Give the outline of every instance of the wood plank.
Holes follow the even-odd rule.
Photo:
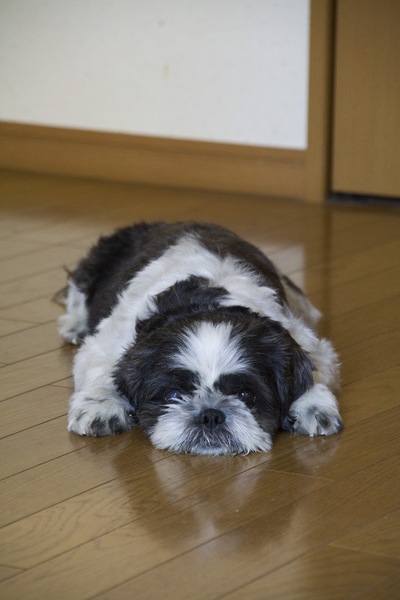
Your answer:
[[[100,234],[108,233],[108,228],[103,227],[97,222],[99,218],[97,214],[93,214],[91,218],[89,217],[79,219],[73,218],[64,218],[46,227],[30,232],[26,232],[23,236],[24,240],[31,240],[36,243],[40,241],[42,244],[51,245],[61,245],[74,248],[76,243],[85,244],[85,248],[89,248],[94,243]]]
[[[319,278],[310,278],[307,274],[307,288],[311,293],[315,301],[319,306],[324,307],[324,313],[329,318],[353,313],[360,309],[373,304],[378,304],[388,298],[391,298],[400,294],[400,279],[398,276],[398,267],[394,267],[368,274],[364,276],[330,288],[322,291],[324,285],[328,285],[328,278],[321,273]],[[303,276],[304,272],[299,274]]]
[[[249,600],[279,600],[283,598],[295,598],[299,600],[320,600],[322,596],[331,600],[339,600],[358,597],[363,598],[365,592],[372,586],[380,586],[389,577],[398,574],[398,565],[396,561],[369,555],[362,552],[342,551],[328,547],[301,558],[275,571],[224,597],[224,600],[237,600],[245,598]]]
[[[184,503],[186,511],[182,512],[182,507],[162,509],[143,520],[131,523],[52,559],[31,569],[0,589],[4,593],[15,594],[29,588],[32,599],[50,597],[54,592],[56,584],[61,586],[58,592],[60,598],[87,598],[96,595],[104,585],[112,585],[140,573],[198,546],[218,534],[234,531],[238,525],[238,516],[243,510],[242,518],[252,519],[266,509],[260,505],[258,494],[252,494],[259,481],[268,491],[265,501],[274,514],[277,503],[283,502],[283,506],[294,498],[298,499],[321,486],[321,482],[311,479],[297,478],[275,473],[265,473],[262,468],[248,470],[230,485],[230,494],[225,494],[223,486],[214,486],[208,493],[206,488],[200,498],[196,495]],[[87,565],[85,578],[79,577],[83,564]],[[146,534],[147,527],[151,528],[153,535]],[[115,552],[116,548],[123,549],[123,553]],[[160,544],[160,536],[165,540]],[[107,572],[107,581],[103,576]],[[103,574],[100,582],[99,573]]]
[[[398,227],[400,216],[398,209],[397,203],[391,203],[348,201],[333,200],[329,205],[330,223],[330,229],[334,235],[332,240],[336,246],[342,239],[342,235],[351,230],[355,234],[362,232],[367,233],[368,231],[373,232],[379,236],[379,232],[382,231],[387,227],[389,234],[398,231]],[[383,220],[379,219],[383,216]]]
[[[383,244],[375,246],[372,245],[367,249],[333,261],[330,268],[332,275],[331,282],[336,285],[350,281],[355,278],[359,278],[365,275],[381,270],[389,269],[397,264],[397,253],[400,252],[400,236]]]
[[[45,386],[7,400],[3,400],[0,404],[0,438],[17,433],[46,421],[59,417],[67,413],[70,390],[61,387],[51,386]]]
[[[63,379],[53,384],[52,383],[52,387],[58,387],[65,388],[69,390],[75,389],[74,388],[74,380],[72,376],[65,379]]]
[[[347,427],[393,408],[399,405],[398,391],[400,388],[400,364],[391,368],[369,376],[344,386],[339,396],[341,411],[344,420]]]
[[[30,253],[28,262],[25,256],[19,256],[2,261],[0,275],[0,284],[30,276],[52,270],[57,267],[61,268],[65,265],[75,264],[82,256],[81,250],[62,246],[42,249]]]
[[[4,565],[0,565],[0,581],[2,581],[14,576],[22,571],[21,570],[16,568]]]
[[[315,282],[320,285],[326,282],[329,288],[336,287],[367,276],[393,268],[398,264],[397,255],[400,251],[400,235],[398,238],[377,246],[371,246],[366,250],[352,254],[339,257],[328,262],[328,264],[321,263],[315,266],[311,266],[307,271],[307,283],[308,289],[315,290]],[[295,265],[287,271],[289,275],[297,270]]]
[[[0,321],[0,337],[7,336],[18,331],[25,330],[35,325],[35,323],[31,321],[17,321],[9,320],[1,318]]]
[[[364,251],[371,255],[376,247],[379,256],[379,247],[391,241],[397,245],[400,237],[400,221],[398,212],[394,211],[392,219],[388,222],[386,227],[380,227],[377,223],[378,211],[373,211],[374,221],[364,220],[365,227],[361,227],[351,215],[348,219],[347,227],[343,227],[344,218],[338,218],[332,210],[320,213],[315,213],[306,221],[290,224],[281,229],[271,231],[268,235],[264,232],[260,236],[260,245],[264,244],[264,251],[268,254],[269,245],[275,246],[272,256],[283,272],[294,272],[317,265],[329,266],[342,258],[342,263],[337,267],[341,269],[349,254],[361,256],[361,262]],[[296,262],[297,255],[302,259]],[[251,237],[257,243],[253,233]],[[331,239],[335,240],[334,244]]]
[[[64,307],[53,301],[51,295],[20,304],[14,305],[6,309],[0,310],[1,320],[6,319],[15,320],[15,323],[27,321],[30,324],[42,324],[47,323],[51,320],[54,320],[64,312]],[[66,286],[66,274],[59,272],[60,283],[63,277],[64,283]],[[1,327],[1,321],[0,322],[0,329]]]
[[[331,545],[337,548],[343,548],[376,555],[396,558],[400,558],[400,538],[399,534],[400,528],[400,510],[397,510],[374,521],[355,531],[351,531],[332,543]]]
[[[61,217],[58,215],[49,213],[49,208],[38,209],[36,206],[34,212],[28,210],[22,211],[19,215],[18,211],[2,211],[0,218],[0,234],[3,238],[8,239],[28,231],[36,230],[40,230],[51,225]]]
[[[83,439],[71,434],[70,438],[72,443],[76,442],[79,449],[64,456],[59,457],[1,481],[0,486],[1,496],[3,500],[3,507],[0,517],[0,527],[20,519],[114,479],[119,475],[113,462],[122,454],[120,461],[123,466],[127,464],[132,469],[132,455],[141,468],[147,464],[163,458],[163,454],[153,451],[152,447],[143,442],[143,437],[139,431],[135,431],[113,438],[86,438],[86,446],[80,447]],[[124,447],[129,447],[130,453],[124,453]],[[131,437],[134,443],[132,449]],[[51,487],[47,484],[52,481]]]
[[[282,505],[325,484],[324,480],[286,476],[280,473],[266,472],[262,464],[262,456],[242,460],[202,457],[198,460],[183,456],[169,456],[154,464],[147,462],[137,468],[133,474],[127,471],[116,480],[87,491],[2,528],[0,558],[6,557],[9,564],[20,567],[30,568],[99,537],[132,523],[127,530],[142,529],[139,521],[153,519],[156,526],[167,527],[169,514],[185,519],[185,514],[199,511],[199,515],[204,512],[201,502],[211,506],[210,497],[225,498],[224,490],[229,486],[231,497],[226,499],[227,521],[225,528],[235,526],[240,512],[246,510],[246,519],[261,513],[266,508],[274,510],[278,502]],[[266,487],[263,505],[258,502],[257,490],[261,486]],[[211,533],[205,525],[200,536],[205,538]],[[202,490],[201,497],[196,493],[200,486]]]
[[[71,373],[72,355],[72,351],[68,346],[64,346],[62,351],[53,351],[10,365],[3,367],[0,372],[0,379],[1,383],[0,392],[0,401],[58,381],[66,378]]]
[[[400,575],[398,574],[387,578],[386,581],[380,583],[375,586],[371,587],[369,590],[365,590],[363,595],[362,600],[375,600],[379,597],[379,600],[392,600],[397,598],[400,587]]]
[[[390,332],[397,321],[400,303],[400,295],[396,295],[385,299],[378,303],[365,306],[331,319],[330,324],[330,336],[335,341],[335,345],[338,350],[341,350],[352,345],[356,339],[358,344],[367,341],[375,345],[374,338],[385,333]]]
[[[334,436],[314,438],[308,443],[294,453],[276,457],[272,454],[267,455],[266,467],[279,471],[329,478],[337,480],[355,473],[373,464],[399,454],[400,450],[400,438],[398,434],[398,420],[400,416],[400,403],[390,410],[345,428],[342,432]],[[384,433],[386,443],[382,444],[382,432]]]
[[[0,261],[21,255],[26,255],[31,252],[35,252],[43,247],[39,240],[39,244],[20,239],[0,239]]]
[[[396,261],[393,257],[384,257],[381,265],[369,271],[366,265],[369,259],[368,253],[365,257],[365,265],[360,269],[354,267],[352,272],[349,266],[345,268],[346,257],[342,257],[342,262],[335,261],[315,264],[307,268],[306,263],[301,270],[296,269],[296,263],[293,264],[293,269],[288,265],[286,274],[313,298],[319,298],[318,303],[326,307],[323,313],[337,315],[378,301],[383,298],[399,294],[400,286]],[[376,257],[375,262],[379,261],[379,249],[375,249]],[[383,257],[385,250],[381,248]],[[348,290],[349,296],[345,295]]]
[[[351,526],[361,526],[378,515],[397,507],[400,490],[400,467],[397,457],[324,487],[300,499],[292,505],[254,520],[246,526],[238,528],[224,535],[218,535],[208,543],[202,545],[139,576],[129,579],[117,587],[109,579],[105,583],[110,591],[95,597],[99,600],[121,600],[130,597],[162,597],[167,600],[181,598],[192,600],[215,600],[243,585],[274,571],[312,551],[319,552],[322,544],[332,541]],[[393,469],[393,479],[389,481],[384,472],[388,468]],[[175,584],[179,580],[179,589]]]
[[[57,325],[53,322],[32,327],[21,332],[14,333],[0,339],[0,361],[6,364],[10,364],[24,360],[59,348],[65,344],[57,332]]]
[[[378,203],[368,206],[363,204],[363,211],[358,210],[357,204],[337,203],[332,205],[332,210],[328,212],[327,221],[327,231],[331,239],[327,240],[332,258],[344,254],[363,251],[374,246],[382,244],[391,240],[399,239],[400,233],[400,214],[395,204],[387,206]],[[384,216],[383,221],[379,218]]]
[[[17,305],[21,305],[33,300],[44,298],[48,300],[53,297],[56,292],[65,287],[66,280],[65,273],[61,268],[28,277],[0,285],[0,316],[3,316],[2,309],[6,309],[11,308]]]
[[[4,438],[0,440],[0,479],[7,478],[52,460],[59,457],[65,456],[79,448],[86,446],[92,442],[86,437],[68,435],[66,431],[67,427],[67,419],[63,416],[29,428]]]
[[[373,360],[375,373],[388,369],[399,364],[400,360],[400,328],[394,328],[389,332],[380,334],[379,336],[375,336],[373,344],[369,339],[354,343],[342,349],[340,357],[343,364],[342,369],[342,377],[344,383],[349,383],[363,378],[369,375],[369,366]]]

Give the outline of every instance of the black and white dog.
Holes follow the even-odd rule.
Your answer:
[[[219,226],[188,222],[173,224],[140,224],[118,230],[115,234],[101,239],[71,275],[66,301],[67,311],[60,319],[60,334],[68,342],[82,345],[76,356],[74,366],[75,392],[71,398],[68,425],[70,431],[83,435],[101,436],[120,433],[139,425],[158,449],[196,454],[240,454],[271,449],[273,436],[279,427],[293,432],[312,436],[334,434],[343,427],[333,392],[338,382],[338,359],[329,341],[318,338],[313,328],[320,315],[301,291],[271,263],[260,250]]]

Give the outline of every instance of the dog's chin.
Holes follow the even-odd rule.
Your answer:
[[[229,418],[225,424],[212,430],[195,423],[190,419],[184,416],[178,411],[170,410],[159,416],[149,435],[151,441],[156,448],[172,452],[196,455],[245,455],[255,452],[268,452],[272,446],[272,435],[262,429],[248,410],[239,410]]]
[[[272,446],[272,442],[269,435],[265,433],[265,439],[256,444],[251,444],[245,445],[238,439],[228,434],[222,433],[210,435],[196,431],[196,434],[178,439],[171,443],[169,443],[162,439],[156,434],[151,436],[151,440],[155,447],[161,450],[165,450],[176,453],[182,453],[196,455],[245,455],[255,452],[266,452],[270,450]]]

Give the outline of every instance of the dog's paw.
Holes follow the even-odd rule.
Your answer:
[[[68,417],[68,430],[77,434],[98,437],[98,436],[117,435],[132,428],[136,423],[136,421],[133,409],[128,403],[119,397],[99,398],[93,398],[80,391],[72,395]]]
[[[319,435],[331,435],[336,433],[343,429],[343,423],[339,413],[336,400],[334,396],[326,386],[322,384],[315,384],[314,386],[294,402],[291,406],[288,414],[283,421],[282,425],[283,429],[290,431],[298,435],[308,435],[312,437]]]
[[[82,321],[78,321],[75,317],[68,314],[64,314],[59,317],[58,322],[58,331],[61,337],[67,342],[76,345],[80,345],[85,337],[87,333],[87,329],[86,324]]]

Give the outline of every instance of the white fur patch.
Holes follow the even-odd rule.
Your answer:
[[[131,429],[134,425],[132,417],[132,408],[128,402],[123,399],[118,395],[111,396],[108,389],[107,394],[103,397],[98,396],[94,398],[87,397],[85,393],[77,392],[73,395],[70,401],[70,408],[68,416],[68,430],[81,435],[110,435]],[[93,426],[96,422],[100,423],[94,428]]]
[[[240,348],[232,337],[232,325],[228,323],[215,324],[207,322],[199,323],[193,330],[188,331],[183,341],[183,345],[179,353],[172,357],[177,367],[187,369],[197,374],[200,378],[202,386],[211,388],[215,382],[222,374],[245,371],[248,366],[241,354]]]
[[[66,302],[66,313],[58,318],[58,322],[59,326],[58,331],[62,338],[69,343],[77,345],[81,342],[82,338],[87,332],[87,319],[88,317],[86,305],[86,299],[85,294],[82,293],[72,281],[69,285]]]
[[[291,405],[289,413],[289,417],[293,420],[293,432],[298,434],[307,435],[311,437],[318,435],[330,435],[336,433],[342,428],[342,424],[336,400],[334,396],[326,386],[322,384],[316,384],[306,392]]]

